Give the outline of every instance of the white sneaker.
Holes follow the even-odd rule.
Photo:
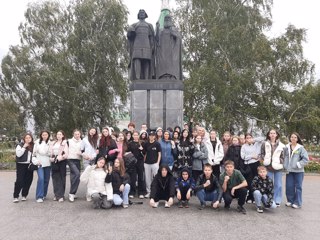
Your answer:
[[[57,201],[57,198],[55,197],[54,196],[53,201]]]
[[[41,198],[40,198],[35,201],[38,203],[43,203],[43,199]]]
[[[170,206],[166,200],[165,203],[165,208],[170,208]]]
[[[92,200],[91,196],[86,196],[86,201],[91,202]]]
[[[158,208],[159,202],[155,202],[152,207],[154,208]]]
[[[134,196],[133,195],[129,195],[129,199],[134,199]]]
[[[21,200],[22,201],[26,201],[28,199],[26,197],[22,197]]]
[[[70,202],[74,202],[74,198],[75,200],[74,196],[76,195],[72,194],[69,194],[69,200]]]
[[[123,204],[123,206],[122,204],[123,208],[126,208],[124,209],[128,208],[128,204]]]
[[[148,193],[143,197],[147,198],[150,198],[150,193]]]
[[[292,203],[288,202],[285,204],[287,207],[291,207],[292,205]]]
[[[291,204],[293,205],[291,207],[295,209],[298,209],[302,207],[295,204]]]
[[[139,195],[139,199],[144,199],[145,197],[143,195]]]
[[[14,198],[13,201],[13,203],[18,203],[19,201],[19,199],[18,198]]]
[[[61,198],[57,201],[60,202],[64,202],[64,200],[65,199]]]

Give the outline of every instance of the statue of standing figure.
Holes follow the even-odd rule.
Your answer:
[[[172,21],[172,17],[170,15],[166,15],[164,19],[164,28],[159,31],[159,26],[157,23],[156,44],[156,79],[182,80],[182,62],[181,57],[182,45],[182,41],[181,36],[179,32],[174,26]]]
[[[130,53],[129,74],[129,79],[134,80],[147,79],[151,79],[155,75],[154,64],[154,49],[155,51],[154,42],[154,30],[152,24],[147,23],[145,20],[148,16],[145,10],[140,9],[138,15],[139,22],[136,23],[130,26],[127,33],[129,53]]]

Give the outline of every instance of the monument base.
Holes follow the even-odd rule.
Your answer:
[[[157,127],[161,127],[165,129],[168,127],[183,126],[183,85],[182,81],[173,81],[151,80],[137,80],[132,82],[130,88],[131,110],[131,121],[135,123],[138,129],[143,123],[146,123],[150,129],[156,129]]]

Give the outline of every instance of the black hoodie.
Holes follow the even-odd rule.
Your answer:
[[[155,176],[152,182],[151,187],[151,191],[150,198],[155,198],[157,194],[161,193],[159,192],[164,192],[168,193],[169,197],[171,197],[173,198],[175,194],[175,183],[174,178],[170,169],[168,165],[161,165],[159,168],[158,172]],[[165,168],[167,169],[167,173],[166,177],[162,177],[162,176],[161,172],[163,168]]]

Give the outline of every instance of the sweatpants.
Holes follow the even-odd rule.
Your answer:
[[[16,181],[14,185],[14,190],[13,197],[15,198],[19,198],[19,195],[22,190],[22,195],[23,197],[27,197],[29,192],[29,190],[33,180],[33,171],[28,171],[28,166],[29,164],[16,163]]]
[[[80,181],[80,171],[81,167],[80,160],[76,159],[68,159],[67,162],[68,165],[70,170],[70,189],[69,193],[72,194],[76,194]]]
[[[57,171],[52,170],[52,177],[54,196],[58,199],[63,198],[65,193],[66,181],[66,161],[64,160],[58,162],[59,168],[59,170]]]
[[[155,175],[157,174],[159,168],[159,164],[158,163],[152,164],[148,164],[144,163],[145,174],[146,184],[146,189],[147,193],[150,193],[151,191],[151,184]]]

